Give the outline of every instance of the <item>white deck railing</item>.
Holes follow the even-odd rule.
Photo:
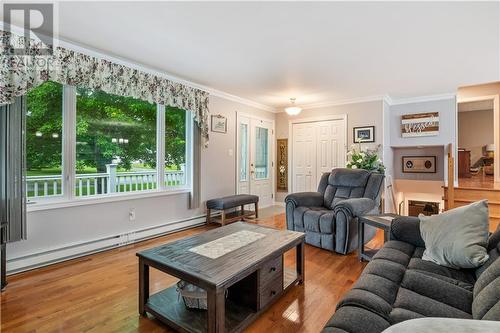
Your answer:
[[[156,171],[117,172],[110,170],[111,172],[104,173],[76,174],[75,195],[81,197],[101,194],[131,192],[149,190],[157,188],[157,182]],[[57,196],[62,194],[62,175],[56,175],[52,176],[26,176],[27,198],[39,198],[44,197]],[[180,186],[186,184],[185,173],[183,169],[178,171],[165,171],[165,186]]]

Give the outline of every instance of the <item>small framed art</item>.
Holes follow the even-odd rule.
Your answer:
[[[227,119],[225,116],[219,115],[211,115],[211,130],[212,132],[223,133],[227,133]]]
[[[375,142],[375,126],[367,126],[363,127],[354,127],[353,130],[353,142],[356,143],[366,143]]]

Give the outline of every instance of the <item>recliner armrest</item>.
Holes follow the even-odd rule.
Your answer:
[[[346,212],[353,217],[358,217],[366,214],[373,210],[376,206],[375,201],[369,198],[350,198],[352,199],[347,199],[340,202],[335,205],[333,209],[336,214],[339,212]]]
[[[302,206],[310,207],[317,206],[323,206],[324,199],[322,194],[318,192],[301,192],[297,193],[293,193],[286,196],[285,201],[286,204],[291,203],[297,207]]]
[[[393,240],[397,240],[412,244],[413,245],[419,247],[425,247],[425,243],[421,236],[420,229],[420,221],[418,217],[406,216],[400,216],[395,218],[392,222],[391,226],[390,239]]]

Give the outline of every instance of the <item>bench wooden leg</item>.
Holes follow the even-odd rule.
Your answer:
[[[255,206],[255,218],[258,218],[258,204],[256,201]]]
[[[221,225],[224,226],[225,224],[226,213],[225,210],[222,210],[221,217]]]
[[[210,224],[211,220],[211,209],[207,209],[206,218],[206,224]]]

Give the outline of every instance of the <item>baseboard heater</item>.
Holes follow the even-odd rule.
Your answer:
[[[42,267],[69,260],[127,245],[162,236],[195,227],[204,225],[207,218],[203,215],[146,228],[132,231],[124,234],[115,235],[89,241],[47,250],[36,253],[7,260],[7,275],[10,275]]]

